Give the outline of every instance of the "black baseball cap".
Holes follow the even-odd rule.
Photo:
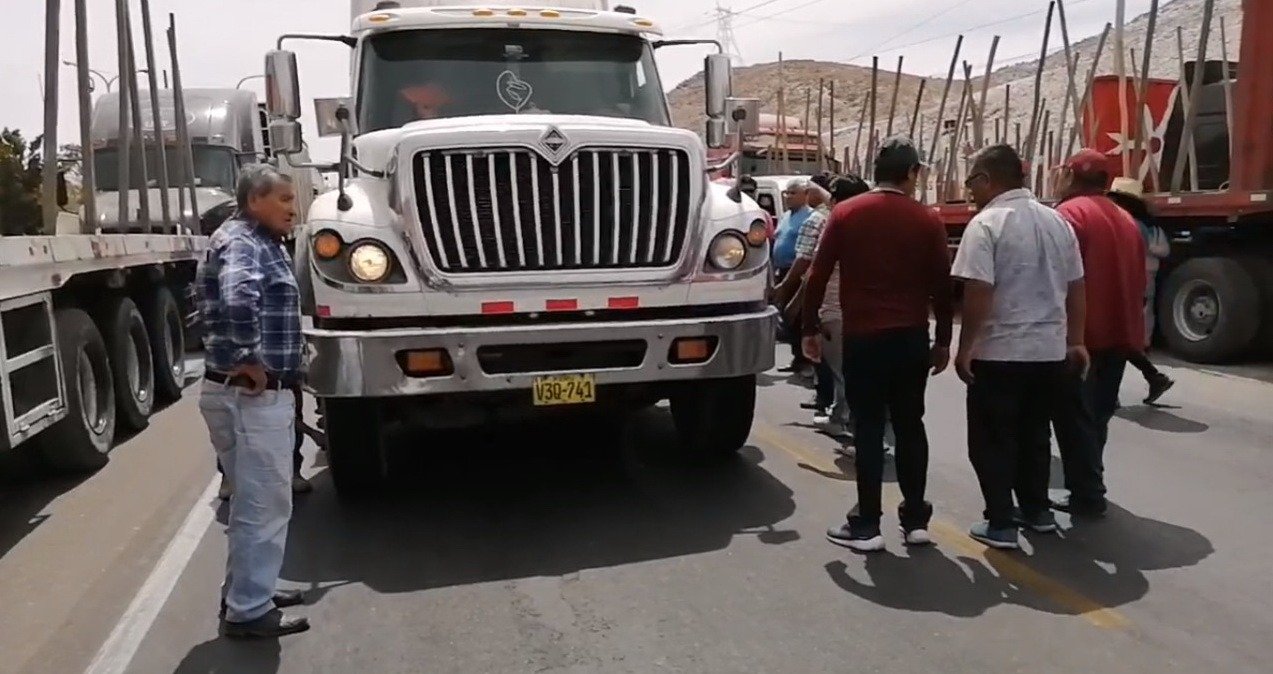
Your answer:
[[[840,202],[870,191],[869,185],[859,176],[852,174],[844,174],[835,178],[832,182],[829,190],[834,201]]]
[[[881,166],[908,169],[916,165],[924,166],[920,152],[911,139],[904,135],[894,135],[882,141],[875,160],[877,171]]]

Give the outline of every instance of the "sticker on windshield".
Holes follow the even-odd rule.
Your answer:
[[[520,112],[530,101],[533,95],[533,87],[527,82],[521,79],[512,71],[506,70],[497,77],[497,92],[502,102],[516,113]]]

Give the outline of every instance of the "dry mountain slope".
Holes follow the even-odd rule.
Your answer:
[[[836,110],[837,148],[852,147],[857,131],[860,112],[869,99],[870,67],[814,61],[786,61],[785,66],[788,113],[803,118],[806,91],[812,91],[815,101],[819,77],[836,80]],[[1203,0],[1175,0],[1161,4],[1152,51],[1151,76],[1172,79],[1178,78],[1177,26],[1183,29],[1185,60],[1194,60],[1201,27]],[[985,118],[987,137],[993,141],[994,120],[1003,116],[1005,85],[1011,85],[1011,101],[1006,130],[1020,122],[1024,135],[1029,127],[1033,94],[1033,81],[1038,59],[999,68],[992,73]],[[1066,98],[1067,76],[1059,26],[1054,24],[1042,78],[1041,95],[1052,114],[1052,129],[1056,129]],[[764,111],[775,112],[779,64],[769,63],[734,70],[734,89],[738,96],[760,98]],[[668,96],[677,126],[702,131],[702,72],[677,86]],[[1207,57],[1220,59],[1219,18],[1225,17],[1229,59],[1237,60],[1241,22],[1241,0],[1216,0]],[[944,78],[928,78],[922,106],[923,136],[929,140],[934,132]],[[907,128],[921,77],[904,73],[899,93],[894,130]],[[881,61],[877,109],[877,132],[884,134],[887,117],[896,62]],[[1100,35],[1093,35],[1071,44],[1072,53],[1079,54],[1077,91],[1080,97]],[[1142,57],[1147,26],[1147,14],[1128,21],[1125,30],[1125,45]],[[989,45],[989,38],[965,41],[960,60],[984,63]],[[963,90],[963,68],[958,68],[943,118],[956,119]],[[1099,63],[1098,74],[1114,73],[1112,30]],[[979,96],[981,77],[973,78],[973,92]],[[1038,32],[1041,40],[1044,20],[1038,19]],[[864,134],[860,145],[865,152]]]

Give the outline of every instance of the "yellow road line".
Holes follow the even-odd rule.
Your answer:
[[[1132,623],[1125,615],[1084,595],[1061,582],[1034,569],[1019,556],[1009,552],[991,549],[969,538],[965,532],[949,522],[935,519],[929,524],[929,531],[940,545],[954,549],[960,554],[977,560],[998,571],[1002,578],[1042,596],[1068,611],[1075,613],[1094,626],[1107,629],[1132,630]],[[765,444],[781,450],[822,473],[835,474],[842,472],[835,465],[827,466],[824,460],[786,439],[780,430],[759,419],[753,429],[753,436]],[[896,508],[898,500],[894,494],[885,492],[886,510]]]

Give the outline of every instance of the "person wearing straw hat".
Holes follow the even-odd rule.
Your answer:
[[[1143,197],[1143,185],[1138,179],[1121,177],[1114,179],[1108,194],[1111,199],[1138,222],[1146,247],[1146,287],[1144,307],[1145,339],[1147,349],[1152,340],[1155,316],[1156,277],[1161,262],[1170,252],[1170,242],[1163,229],[1154,224],[1153,217]],[[1128,356],[1128,362],[1142,373],[1148,386],[1148,394],[1144,400],[1145,404],[1154,404],[1174,385],[1175,381],[1155,367],[1145,352],[1138,352]]]

